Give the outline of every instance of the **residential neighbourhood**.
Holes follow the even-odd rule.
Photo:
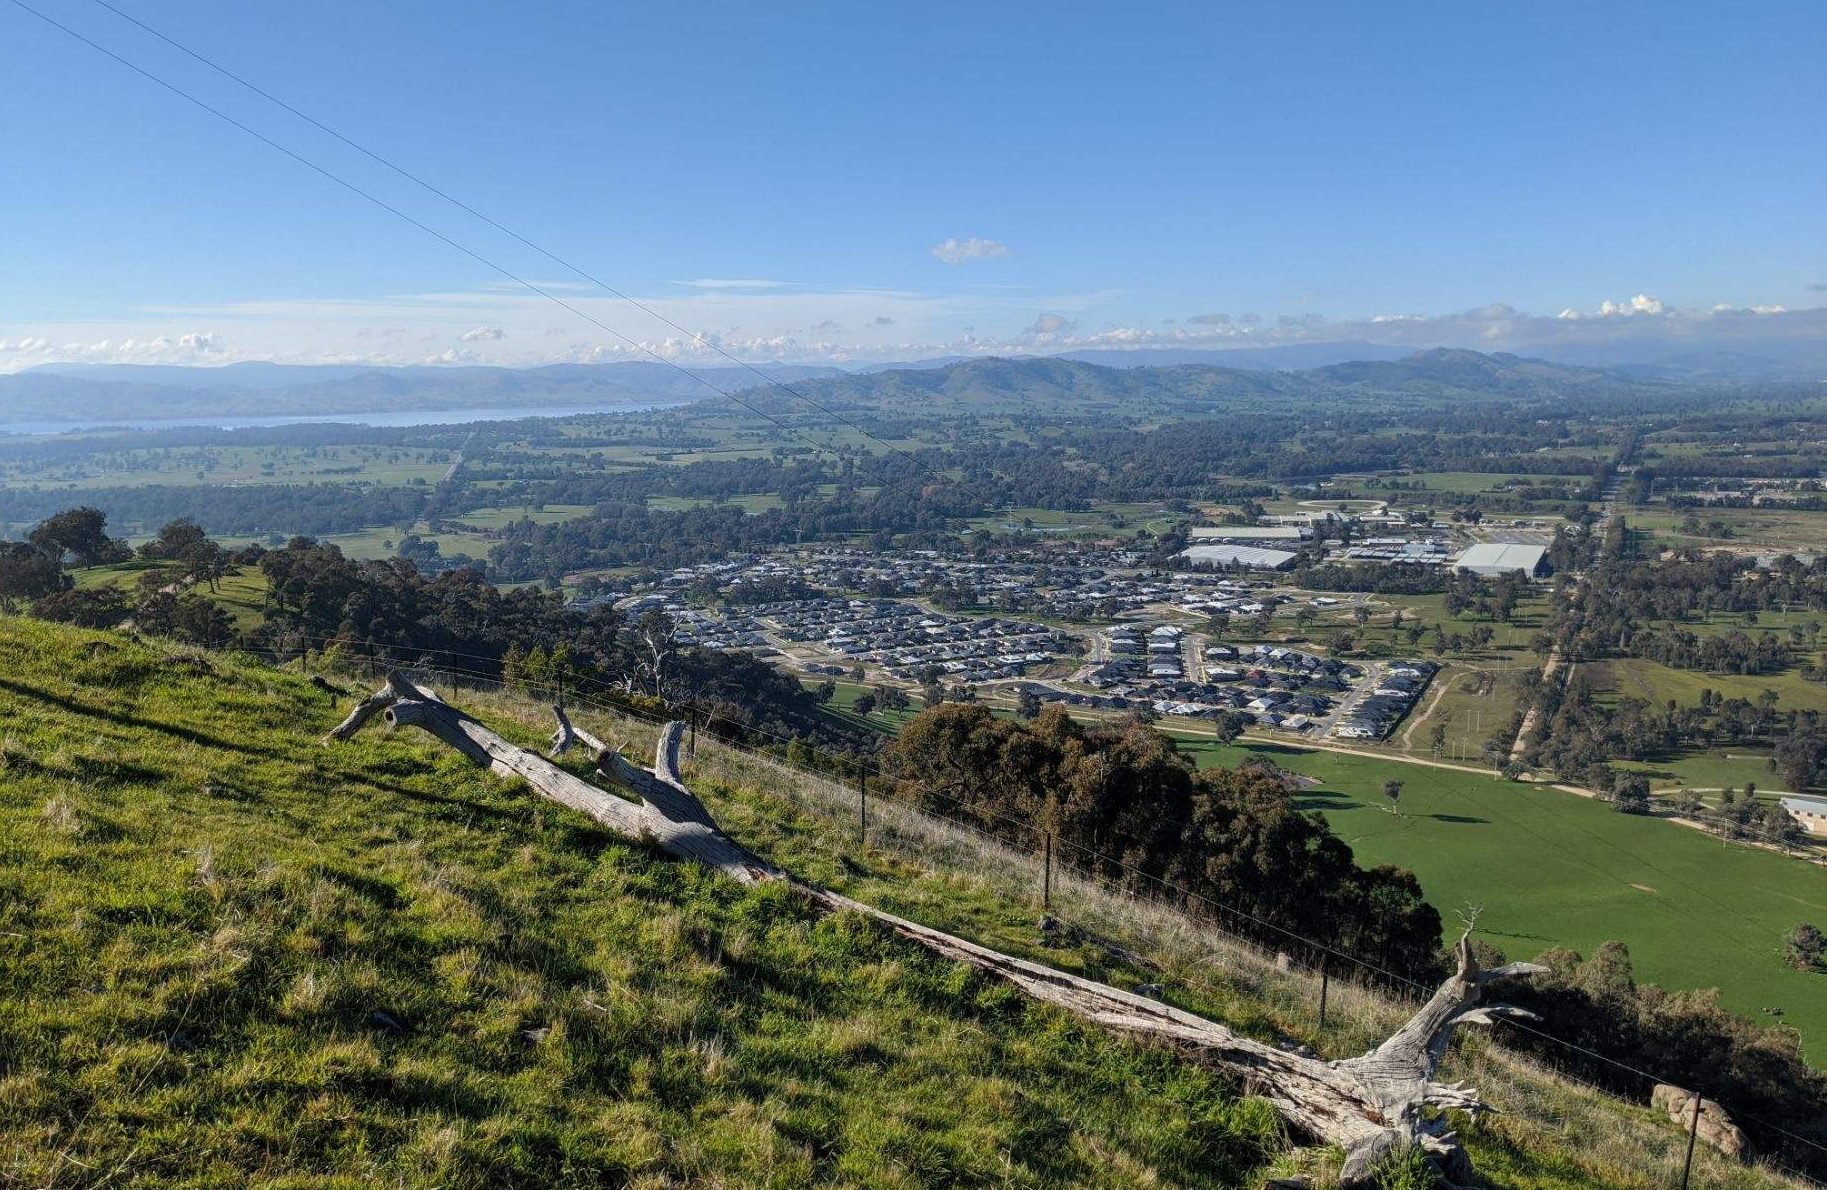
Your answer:
[[[654,608],[672,617],[678,641],[718,650],[745,650],[809,681],[831,679],[918,688],[934,680],[1010,700],[1022,694],[1092,711],[1136,712],[1188,721],[1229,718],[1236,723],[1318,739],[1382,740],[1408,715],[1439,667],[1427,661],[1353,662],[1327,656],[1323,649],[1213,639],[1211,623],[1266,624],[1292,606],[1334,613],[1363,600],[1362,595],[1298,595],[1259,578],[1146,569],[1139,554],[1105,549],[1068,551],[1056,548],[967,561],[918,551],[865,553],[831,548],[732,559],[671,571],[645,594],[598,593],[632,616]],[[1257,533],[1234,529],[1194,531],[1297,543],[1311,533],[1303,526],[1265,526]],[[803,597],[744,601],[767,591],[811,591]],[[721,594],[716,602],[695,594],[712,588]],[[1022,615],[994,614],[1000,607],[1020,607]],[[1209,549],[1256,549],[1221,543]]]

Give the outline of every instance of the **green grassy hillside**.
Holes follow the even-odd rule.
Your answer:
[[[459,760],[418,734],[371,732],[344,746],[318,742],[348,703],[259,664],[12,618],[0,621],[0,1181],[33,1186],[1257,1185],[1288,1144],[1272,1113],[1204,1070],[1104,1035],[844,917],[815,919],[780,889],[745,890],[625,842]],[[770,769],[706,757],[696,770],[717,812],[737,834],[801,872],[946,927],[1131,985],[1139,979],[1093,946],[1039,952],[1030,908],[1006,895],[1010,864],[966,865],[955,847],[848,855],[844,832]],[[1471,1130],[1473,1156],[1500,1186],[1661,1185],[1682,1138],[1646,1114],[1556,1083],[1472,1041],[1455,1060],[1510,1111]],[[1331,1037],[1313,1031],[1255,975],[1196,938],[1197,961],[1171,968],[1188,1001],[1263,1036],[1284,1030],[1349,1049],[1393,1020],[1395,1010],[1340,991]],[[492,723],[532,746],[545,732],[532,707],[472,695]],[[1702,1158],[1718,1186],[1770,1184]],[[604,719],[600,731],[642,744],[641,728]]]
[[[0,638],[0,726],[5,733],[0,932],[0,1169],[29,1185],[120,1169],[116,1180],[229,1184],[327,1177],[349,1184],[583,1185],[667,1178],[765,1185],[926,1185],[952,1181],[1190,1183],[1222,1170],[1239,1179],[1279,1147],[1273,1115],[1196,1070],[1079,1027],[845,920],[816,921],[774,891],[749,892],[620,842],[419,740],[379,736],[327,750],[317,737],[339,717],[328,698],[292,677],[14,620]]]

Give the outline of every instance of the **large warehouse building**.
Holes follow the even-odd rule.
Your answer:
[[[1283,525],[1268,526],[1245,525],[1237,526],[1195,527],[1188,530],[1189,540],[1204,542],[1228,542],[1241,543],[1278,541],[1283,542],[1299,542],[1312,536],[1312,528],[1305,526]]]
[[[1546,547],[1538,545],[1495,543],[1480,543],[1467,548],[1454,563],[1454,569],[1459,572],[1494,577],[1520,572],[1531,578],[1544,577],[1550,571],[1545,558]]]
[[[1182,551],[1179,556],[1195,566],[1225,567],[1235,565],[1255,569],[1280,570],[1292,564],[1300,556],[1293,552],[1242,545],[1222,544],[1202,544],[1190,546]]]

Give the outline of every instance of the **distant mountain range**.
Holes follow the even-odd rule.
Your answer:
[[[1381,345],[1360,340],[1333,341],[1231,349],[1181,348],[1089,349],[1042,356],[1021,355],[998,357],[1017,359],[1062,359],[1116,368],[1165,367],[1189,364],[1203,364],[1251,371],[1300,370],[1336,363],[1364,360],[1395,360],[1414,353],[1414,347]],[[945,356],[912,361],[873,363],[852,369],[859,373],[932,369],[985,357]]]
[[[1741,383],[1827,380],[1827,340],[1799,337],[1741,340],[1705,338],[1557,344],[1515,353],[1545,362],[1611,370],[1619,373],[1680,382]],[[1118,368],[1155,367],[1202,364],[1247,371],[1308,370],[1346,362],[1401,360],[1417,353],[1417,348],[1350,339],[1242,348],[1148,348],[1083,350],[1046,357],[1021,356],[1012,358],[1059,358]],[[908,362],[871,364],[854,370],[863,373],[932,368],[966,361],[967,357],[954,356]]]
[[[1059,356],[983,357],[878,365],[853,371],[826,366],[764,365],[757,370],[815,400],[921,413],[942,409],[1037,408],[1079,413],[1198,410],[1220,402],[1269,405],[1308,397],[1417,399],[1489,396],[1568,396],[1582,392],[1663,391],[1688,380],[1785,380],[1793,369],[1772,365],[1761,376],[1754,361],[1695,351],[1624,367],[1548,361],[1509,354],[1443,348],[1411,353],[1362,341],[1229,350],[1086,351]],[[754,371],[736,366],[682,369],[648,361],[524,368],[312,366],[246,363],[210,368],[122,365],[56,365],[0,377],[0,428],[28,423],[429,412],[436,410],[567,410],[694,401],[722,391],[750,390],[743,400],[805,414],[807,405],[761,383]]]
[[[1680,390],[1669,382],[1611,371],[1459,349],[1434,349],[1391,360],[1357,360],[1294,371],[1222,367],[1200,363],[1114,367],[1063,357],[980,358],[935,367],[877,371],[806,380],[793,387],[805,402],[779,390],[751,389],[743,399],[752,404],[766,402],[773,412],[816,416],[813,407],[850,407],[917,416],[941,412],[1023,412],[1080,416],[1145,416],[1210,412],[1213,408],[1279,409],[1301,401],[1323,399],[1347,405],[1524,397],[1573,400],[1583,395],[1656,394]]]

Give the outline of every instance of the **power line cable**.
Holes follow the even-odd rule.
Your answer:
[[[202,54],[105,0],[94,0],[101,7],[271,103],[565,269],[700,344],[768,384],[791,395],[936,476],[940,474],[903,449],[876,436],[862,426],[809,397],[665,315],[439,187]]]
[[[620,341],[748,410],[784,432],[840,460],[846,457],[827,443],[822,443],[748,401],[625,334],[564,299],[318,163],[261,132],[232,115],[97,42],[23,0],[9,0],[16,7],[262,143],[312,171],[540,297],[545,298]],[[853,425],[854,429],[899,454],[943,482],[946,477],[915,456]],[[852,464],[886,488],[891,486],[888,479],[851,459]],[[799,397],[794,390],[752,368],[771,384]],[[668,322],[697,341],[721,351],[700,336]]]

